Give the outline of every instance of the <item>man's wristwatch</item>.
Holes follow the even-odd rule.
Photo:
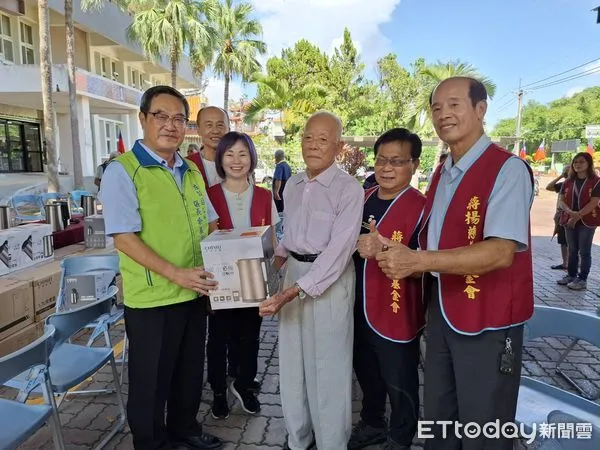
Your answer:
[[[306,292],[302,290],[302,289],[296,282],[295,286],[298,290],[298,296],[300,300],[304,300],[307,296]]]

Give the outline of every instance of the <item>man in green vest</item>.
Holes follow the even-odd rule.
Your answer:
[[[143,139],[136,142],[132,150],[115,159],[108,167],[102,179],[101,195],[107,235],[113,235],[115,245],[119,252],[124,294],[126,330],[130,341],[129,360],[129,393],[127,413],[135,450],[166,450],[182,446],[195,449],[214,449],[222,447],[219,439],[203,432],[196,418],[201,401],[208,294],[216,285],[211,274],[203,270],[200,243],[216,226],[218,217],[207,197],[202,176],[195,166],[187,163],[177,152],[183,141],[190,108],[185,97],[169,86],[156,86],[145,91],[141,101],[139,118],[143,131]],[[168,411],[165,421],[165,405]]]

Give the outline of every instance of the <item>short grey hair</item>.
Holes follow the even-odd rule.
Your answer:
[[[119,155],[120,157],[120,153],[116,151],[115,152],[111,152],[109,155],[109,159],[113,159],[118,157]]]
[[[284,159],[285,157],[285,152],[281,149],[279,149],[275,151],[274,155],[275,159]]]
[[[341,140],[343,131],[343,127],[342,122],[338,116],[331,112],[325,110],[321,110],[314,113],[309,117],[306,123],[307,124],[315,118],[321,117],[323,116],[328,117],[334,120],[336,124],[336,129],[337,127],[336,134],[338,140]]]
[[[199,150],[199,146],[198,145],[194,143],[190,143],[188,146],[188,150],[192,148],[196,149],[194,150]]]

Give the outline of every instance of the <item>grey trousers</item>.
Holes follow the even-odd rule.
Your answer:
[[[309,297],[304,300],[297,298],[283,307],[279,314],[279,345],[280,387],[282,407],[288,435],[288,444],[291,450],[306,450],[312,442],[314,431],[318,450],[346,450],[351,430],[352,418],[352,404],[351,400],[352,386],[353,317],[355,273],[351,262],[341,276],[324,294],[315,299]],[[312,263],[302,263],[290,257],[283,289],[291,286],[310,269]]]
[[[428,308],[427,343],[424,384],[424,419],[431,421],[451,421],[460,422],[463,426],[471,421],[480,425],[497,420],[501,423],[510,422],[514,423],[520,379],[523,338],[523,324],[509,329],[487,331],[475,336],[462,335],[450,328],[443,316],[439,304],[437,280],[433,282]],[[448,437],[444,440],[441,427],[434,427],[431,432],[437,437],[425,441],[425,450],[512,450],[513,440],[507,439],[466,438],[462,428],[460,432],[462,439],[456,438],[453,426],[448,428]],[[500,373],[500,359],[507,335],[512,340],[511,344],[514,355],[514,371],[511,376]]]

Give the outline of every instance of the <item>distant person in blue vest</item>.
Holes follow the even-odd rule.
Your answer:
[[[101,180],[104,174],[109,163],[110,163],[116,158],[119,156],[119,152],[111,152],[108,159],[97,167],[96,171],[96,175],[94,181],[94,183],[100,190]]]
[[[119,252],[124,294],[126,331],[130,340],[129,361],[129,391],[127,414],[135,450],[168,449],[182,447],[194,449],[216,449],[222,446],[220,439],[205,433],[196,418],[201,402],[208,294],[216,285],[213,275],[204,271],[200,243],[210,232],[216,229],[218,216],[208,199],[202,175],[195,165],[187,162],[177,152],[183,141],[190,108],[184,96],[172,87],[156,86],[145,91],[141,101],[139,118],[143,131],[143,139],[136,141],[132,151],[124,153],[108,166],[101,185],[101,195],[107,234],[113,236],[115,245]]]

